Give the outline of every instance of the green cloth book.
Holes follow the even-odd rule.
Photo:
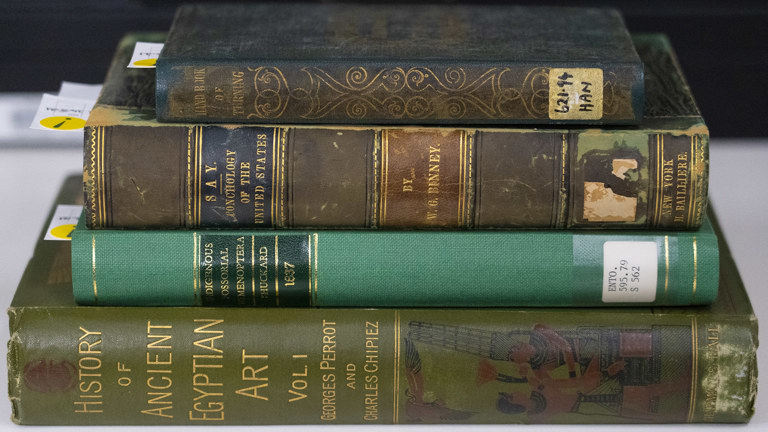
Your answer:
[[[126,68],[136,41],[162,41],[165,34],[129,34],[120,44],[98,100],[85,126],[84,163],[87,226],[91,228],[377,228],[392,229],[415,228],[444,229],[540,228],[698,229],[706,210],[709,169],[709,134],[667,38],[661,35],[635,35],[634,40],[645,65],[646,114],[639,126],[591,128],[476,127],[352,126],[161,123],[155,120],[155,70]]]
[[[485,123],[505,124],[536,123],[636,124],[642,117],[644,87],[642,66],[619,11],[609,9],[488,5],[408,5],[239,3],[235,4],[184,5],[178,9],[157,64],[158,119],[162,121],[256,123],[470,124]]]
[[[40,240],[10,307],[9,391],[14,421],[21,424],[140,425],[474,423],[535,423],[746,422],[753,413],[757,387],[756,368],[757,322],[726,244],[721,242],[720,296],[712,305],[695,307],[480,309],[366,309],[282,308],[260,309],[200,307],[123,307],[77,306],[72,295],[69,243]],[[80,198],[80,179],[71,179],[58,203],[71,203]]]
[[[718,253],[717,238],[706,218],[700,231],[612,231],[532,230],[473,231],[255,230],[90,230],[81,222],[72,234],[72,259],[74,294],[78,303],[88,305],[254,306],[463,307],[537,306],[682,305],[711,303],[717,296]]]

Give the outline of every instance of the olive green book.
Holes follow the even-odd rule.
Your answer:
[[[747,422],[753,413],[757,386],[756,369],[757,320],[726,244],[721,240],[720,294],[713,305],[695,307],[530,309],[292,308],[140,307],[76,306],[72,293],[69,244],[42,240],[42,235],[10,307],[9,392],[15,422],[23,424],[142,425],[487,423],[532,423]],[[71,203],[80,197],[80,179],[70,179],[58,203]]]
[[[179,6],[157,63],[158,117],[161,121],[256,123],[468,124],[485,123],[505,124],[534,123],[636,124],[642,117],[644,91],[643,68],[618,10],[598,8],[513,6],[507,5],[320,4],[276,3],[205,4]]]
[[[547,128],[467,125],[439,126],[385,126],[373,124],[341,125],[159,123],[155,118],[155,69],[127,68],[136,41],[153,42],[165,40],[165,33],[128,34],[119,44],[100,96],[86,124],[84,138],[84,168],[88,228],[292,228],[469,229],[532,228],[697,229],[706,211],[709,170],[709,134],[667,37],[660,35],[634,35],[633,40],[645,67],[645,114],[638,126]]]

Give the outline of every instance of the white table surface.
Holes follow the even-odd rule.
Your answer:
[[[80,137],[74,134],[71,139],[57,139],[50,142],[25,142],[20,145],[0,145],[0,231],[4,240],[0,249],[0,305],[9,306],[15,288],[32,253],[35,241],[44,224],[49,209],[62,181],[67,175],[81,171]],[[759,318],[761,331],[768,322],[768,201],[768,182],[765,168],[768,163],[768,139],[744,140],[713,138],[711,142],[711,167],[710,196],[717,211],[738,266]],[[768,431],[768,378],[761,383],[757,398],[756,413],[749,425],[702,425],[560,426],[542,425],[519,427],[525,431],[579,432],[592,431],[652,431],[737,430],[741,432]],[[326,431],[330,430],[405,431],[479,431],[508,430],[511,426],[401,426],[344,426],[226,427],[218,430],[237,431]],[[0,403],[0,431],[23,429],[10,421],[10,403]],[[60,432],[81,431],[83,427],[25,427],[25,431],[47,430]],[[8,334],[6,318],[2,320],[0,354],[5,359]],[[764,346],[758,350],[759,370],[768,373],[768,357]],[[113,427],[109,431],[154,430],[159,428]],[[7,375],[3,366],[0,373],[0,389],[6,389]],[[179,427],[164,427],[163,431],[190,429]],[[201,426],[195,430],[208,430]]]

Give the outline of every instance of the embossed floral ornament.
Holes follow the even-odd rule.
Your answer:
[[[415,119],[438,118],[459,119],[480,116],[492,119],[501,119],[516,115],[523,115],[533,118],[546,118],[548,110],[548,70],[544,68],[533,68],[523,77],[516,77],[510,68],[492,67],[480,72],[471,72],[459,67],[433,68],[423,66],[386,68],[354,67],[339,71],[313,67],[301,68],[308,79],[299,83],[296,77],[290,78],[277,67],[262,66],[248,69],[253,75],[254,96],[253,111],[247,117],[251,119],[278,119],[288,110],[301,112],[301,117],[308,120],[331,118],[365,119],[373,112],[378,116],[396,119]],[[517,88],[512,84],[521,78],[522,82]],[[295,103],[301,108],[288,108]]]

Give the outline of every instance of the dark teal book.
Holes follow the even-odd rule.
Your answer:
[[[157,116],[159,121],[256,123],[433,124],[637,124],[642,117],[644,92],[643,67],[620,13],[612,9],[481,5],[403,5],[291,4],[268,3],[224,5],[220,4],[180,6],[157,64]]]

